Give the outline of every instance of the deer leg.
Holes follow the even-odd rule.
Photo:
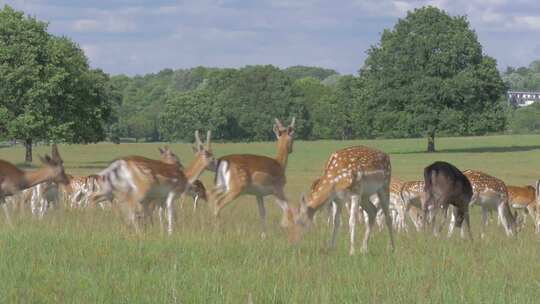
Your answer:
[[[434,229],[434,235],[438,237],[443,227],[445,226],[448,219],[448,208],[449,204],[448,203],[444,203],[442,206],[441,211],[442,209],[442,220],[439,226],[438,226],[435,224],[433,225]]]
[[[218,198],[218,199],[215,204],[214,216],[217,218],[222,209],[228,204],[235,199],[241,194],[241,191],[231,189],[229,192],[222,196]]]
[[[164,224],[163,213],[165,208],[164,207],[162,203],[158,208],[158,218],[159,220],[161,233],[162,232],[165,230]]]
[[[261,237],[263,239],[265,239],[267,234],[266,219],[266,212],[264,204],[264,201],[262,196],[256,196],[259,214],[260,220],[261,230],[262,228]]]
[[[355,253],[354,245],[355,239],[355,229],[357,216],[358,208],[358,204],[359,196],[357,195],[352,195],[350,199],[351,201],[349,219],[350,242],[350,247],[349,254],[352,255]],[[366,231],[369,231],[369,228],[366,228]]]
[[[482,223],[481,234],[480,238],[483,239],[484,239],[486,235],[485,233],[487,225],[488,227],[489,215],[489,211],[487,208],[483,207],[482,208]]]
[[[193,206],[193,210],[194,212],[196,211],[199,197],[198,193],[196,196],[195,194]]]
[[[498,214],[501,221],[505,230],[507,236],[511,236],[514,234],[513,229],[512,216],[510,213],[508,206],[506,206],[504,201],[498,205]]]
[[[389,234],[390,240],[390,244],[392,251],[395,249],[395,246],[393,234],[392,220],[390,216],[389,215],[389,192],[388,185],[387,185],[381,189],[377,192],[379,198],[380,206],[384,214],[385,219]]]
[[[0,204],[1,204],[4,211],[4,212],[8,226],[13,227],[13,226],[10,214],[9,209],[4,198],[2,197],[0,197]]]
[[[341,216],[342,202],[339,202],[333,201],[331,205],[332,207],[332,223],[333,229],[331,239],[329,246],[331,249],[335,248],[336,241],[337,235],[341,220]]]
[[[469,239],[470,239],[472,242],[473,238],[470,225],[470,218],[468,210],[466,210],[464,215],[465,227],[467,231]],[[464,228],[462,225],[461,236],[463,238],[465,237]]]
[[[366,212],[368,214],[368,218],[367,225],[365,225],[364,239],[363,240],[361,251],[364,254],[366,254],[368,250],[368,245],[372,230],[376,220],[377,208],[370,202],[368,197],[362,197],[362,201],[361,203],[363,208]],[[351,249],[352,253],[350,251],[350,254],[354,254],[354,249],[351,244]]]
[[[288,203],[288,201],[285,195],[282,187],[278,187],[274,190],[274,194],[276,198],[276,202],[282,210],[282,219],[280,225],[281,227],[285,228],[289,226],[287,213],[289,208],[287,201]]]
[[[171,235],[173,231],[174,219],[175,215],[174,204],[174,200],[176,196],[176,194],[172,191],[168,193],[165,204],[167,209],[167,222],[168,226],[167,227],[167,231],[168,235]]]
[[[451,216],[449,226],[448,233],[447,237],[450,238],[453,234],[454,229],[455,229],[457,215],[458,209],[453,206],[449,206],[449,208],[451,212]]]

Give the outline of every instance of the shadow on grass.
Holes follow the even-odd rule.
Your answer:
[[[540,150],[540,145],[531,145],[527,146],[496,146],[482,147],[460,148],[439,149],[434,153],[495,153],[518,152],[523,152],[535,150]],[[419,151],[415,151],[397,152],[391,154],[413,154],[428,153],[424,150]]]

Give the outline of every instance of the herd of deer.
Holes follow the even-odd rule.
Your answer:
[[[191,195],[196,209],[198,199],[211,201],[216,218],[222,209],[242,194],[250,194],[256,197],[262,231],[262,238],[266,236],[266,212],[263,198],[272,194],[283,213],[281,225],[288,228],[290,241],[295,244],[313,223],[316,211],[326,204],[331,212],[332,233],[330,247],[335,245],[343,207],[349,211],[350,255],[355,253],[355,227],[358,220],[367,222],[361,250],[366,253],[369,239],[375,223],[387,224],[392,250],[394,246],[393,226],[399,231],[407,231],[407,216],[418,231],[430,226],[434,234],[439,234],[450,214],[449,237],[455,227],[461,228],[461,235],[465,238],[465,228],[471,240],[469,209],[473,204],[482,207],[483,223],[481,237],[484,237],[490,211],[497,211],[499,220],[508,236],[515,235],[519,227],[517,219],[519,209],[523,223],[527,215],[531,216],[538,232],[540,232],[540,180],[534,186],[506,186],[504,182],[483,172],[471,170],[461,171],[447,162],[435,162],[424,169],[424,180],[403,182],[392,176],[390,157],[384,152],[365,146],[350,147],[333,152],[325,165],[321,176],[314,181],[307,196],[302,196],[299,208],[289,206],[284,190],[288,155],[292,153],[295,121],[293,117],[291,124],[285,127],[277,118],[273,129],[277,139],[277,158],[248,154],[234,154],[215,159],[211,147],[211,132],[207,133],[206,144],[200,140],[199,133],[195,133],[194,159],[188,167],[184,167],[177,156],[167,147],[160,149],[160,160],[136,156],[123,157],[113,161],[106,169],[95,175],[74,177],[65,173],[62,159],[55,144],[52,148],[52,156],[42,157],[43,167],[34,171],[23,171],[7,161],[0,160],[0,203],[4,210],[8,224],[12,225],[10,217],[10,206],[23,208],[29,201],[32,214],[41,217],[62,198],[70,208],[105,207],[109,204],[121,204],[127,207],[129,220],[138,233],[141,224],[149,223],[156,208],[161,224],[165,213],[168,233],[173,233],[176,199]],[[205,170],[215,171],[215,187],[209,192],[198,179]],[[437,225],[436,217],[440,211],[443,218]]]

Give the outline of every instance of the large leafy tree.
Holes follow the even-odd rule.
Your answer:
[[[461,16],[454,17],[435,7],[424,7],[408,13],[406,17],[399,20],[392,30],[384,30],[379,44],[371,47],[368,51],[368,57],[360,73],[365,88],[362,94],[364,109],[375,117],[373,126],[375,135],[390,136],[428,136],[428,151],[435,151],[435,134],[450,128],[460,130],[459,134],[479,134],[504,129],[504,112],[501,107],[505,86],[496,68],[495,60],[483,54],[481,46],[474,31],[470,29],[467,19]]]
[[[108,76],[99,70],[90,70],[87,59],[81,49],[70,40],[64,37],[56,37],[47,33],[47,24],[5,6],[0,12],[0,114],[3,118],[0,122],[0,129],[6,133],[6,137],[24,140],[26,148],[25,161],[32,161],[32,142],[37,139],[63,140],[69,142],[94,142],[103,138],[105,133],[104,124],[110,117]]]

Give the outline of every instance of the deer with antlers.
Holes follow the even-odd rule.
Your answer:
[[[256,196],[262,230],[262,238],[266,238],[266,212],[263,198],[269,195],[273,195],[283,212],[282,226],[287,226],[287,219],[288,201],[284,192],[284,187],[286,183],[285,171],[287,165],[288,155],[292,153],[294,133],[295,118],[293,117],[290,125],[286,127],[276,118],[273,130],[277,139],[277,154],[276,158],[271,158],[266,156],[247,154],[237,154],[229,155],[219,158],[217,168],[215,179],[216,184],[214,189],[210,192],[210,197],[215,207],[214,214],[217,218],[222,209],[239,196],[243,194],[248,194]]]
[[[185,192],[195,180],[197,180],[204,170],[213,164],[214,160],[210,144],[211,134],[208,130],[206,146],[200,141],[198,130],[195,134],[196,140],[195,153],[195,158],[188,168],[184,169],[180,164],[177,157],[168,148],[160,149],[162,160],[154,160],[139,156],[128,156],[116,160],[107,168],[99,174],[103,179],[101,192],[93,196],[91,200],[91,206],[105,199],[112,201],[113,197],[128,204],[128,217],[137,232],[139,232],[139,218],[145,220],[151,216],[152,209],[157,205],[167,209],[167,231],[169,235],[173,232],[174,199]]]
[[[289,240],[293,243],[299,242],[306,229],[311,226],[314,214],[323,205],[333,200],[336,202],[336,209],[332,235],[330,243],[331,248],[335,247],[335,242],[340,221],[340,214],[343,204],[347,201],[351,202],[349,218],[350,240],[349,254],[354,255],[355,228],[359,204],[369,215],[361,251],[365,253],[368,248],[368,243],[376,216],[377,209],[370,200],[370,195],[377,194],[381,208],[385,216],[386,225],[389,231],[391,248],[394,249],[394,241],[392,229],[392,220],[389,214],[389,193],[391,174],[390,157],[385,153],[375,149],[363,146],[355,146],[336,151],[331,155],[324,168],[323,174],[307,196],[302,196],[300,208],[290,208],[288,214],[290,223],[289,230]]]
[[[471,184],[473,189],[473,194],[470,201],[471,206],[476,204],[482,207],[482,216],[483,222],[481,234],[481,238],[485,238],[485,228],[488,224],[488,216],[490,210],[497,210],[499,218],[506,232],[507,236],[511,236],[515,234],[515,218],[510,209],[507,188],[504,182],[499,179],[482,172],[474,170],[467,170],[462,173],[467,177]],[[452,221],[449,228],[449,236],[452,234],[454,226]]]
[[[67,178],[64,171],[63,162],[55,143],[52,148],[52,158],[47,155],[40,158],[44,166],[38,170],[32,171],[24,171],[19,169],[14,165],[4,160],[0,160],[0,203],[4,209],[4,210],[8,224],[11,225],[11,219],[5,202],[5,198],[16,194],[24,190],[45,182],[53,182],[63,184],[67,184]]]

